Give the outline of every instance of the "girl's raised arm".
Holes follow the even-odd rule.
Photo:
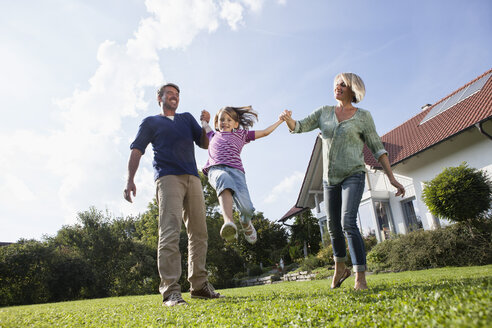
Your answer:
[[[279,125],[283,123],[283,120],[280,120],[279,118],[279,120],[270,126],[263,130],[255,130],[255,139],[258,139],[267,136],[276,129]]]

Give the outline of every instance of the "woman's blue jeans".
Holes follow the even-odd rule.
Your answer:
[[[359,272],[366,271],[366,257],[364,243],[357,224],[357,218],[358,208],[364,191],[365,179],[365,173],[357,173],[350,176],[337,185],[328,185],[326,181],[323,181],[324,197],[325,208],[328,218],[328,228],[333,249],[335,262],[344,262],[347,260],[345,235],[347,239],[354,271]]]

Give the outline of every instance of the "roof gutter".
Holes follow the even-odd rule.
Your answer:
[[[480,132],[481,133],[487,137],[492,140],[492,136],[486,132],[483,128],[483,122],[478,122],[480,123],[476,123],[475,125],[478,129]]]

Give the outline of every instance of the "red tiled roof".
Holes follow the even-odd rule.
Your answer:
[[[492,117],[492,78],[489,78],[481,90],[469,97],[459,102],[453,106],[422,124],[419,124],[433,108],[447,99],[470,85],[482,77],[492,72],[491,69],[475,79],[423,111],[391,131],[381,137],[384,145],[389,154],[389,158],[391,165],[398,163],[471,127]],[[365,146],[364,155],[366,164],[376,167],[381,166],[374,158],[369,150]]]

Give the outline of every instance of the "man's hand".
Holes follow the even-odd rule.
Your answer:
[[[208,111],[204,110],[202,110],[200,118],[200,121],[204,121],[208,123],[209,123],[210,119],[210,113]]]
[[[132,203],[132,200],[131,195],[133,192],[133,197],[136,197],[136,187],[133,181],[129,181],[125,190],[124,191],[124,197],[128,202]]]

